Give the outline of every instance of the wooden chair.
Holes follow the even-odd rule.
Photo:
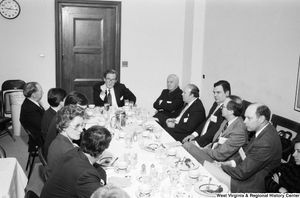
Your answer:
[[[38,150],[38,155],[41,162],[43,166],[42,172],[42,176],[45,182],[48,178],[48,177],[46,173],[47,161],[47,160],[44,155],[44,149],[43,147],[39,147]]]
[[[285,128],[283,129],[284,131],[287,129],[294,132],[298,134],[300,134],[300,123],[298,123],[289,119],[283,117],[275,114],[273,114],[271,120],[271,122],[276,129],[278,130],[279,126]],[[292,143],[291,146],[287,148],[283,148],[282,155],[285,156],[283,159],[286,161],[290,160],[289,159],[289,157],[286,157],[291,155],[294,149]],[[288,132],[287,130],[286,132],[290,134],[289,130]]]
[[[0,158],[6,158],[6,153],[4,149],[0,146]]]
[[[31,190],[28,190],[25,195],[25,198],[39,198],[39,197],[36,193]]]

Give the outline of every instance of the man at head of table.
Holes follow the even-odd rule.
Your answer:
[[[247,146],[239,152],[241,154],[229,161],[223,162],[219,162],[223,171],[230,177],[230,188],[233,193],[239,192],[242,193],[261,193],[266,192],[265,187],[264,179],[269,172],[276,167],[280,166],[282,154],[282,149],[280,139],[278,133],[272,124],[269,123],[271,113],[268,107],[265,105],[257,103],[253,103],[246,109],[244,122],[248,131],[252,131],[256,133],[252,138]],[[204,167],[209,166],[209,163],[204,163]]]
[[[165,130],[177,141],[182,141],[184,137],[191,134],[196,128],[199,124],[205,120],[205,110],[203,105],[200,99],[199,98],[199,89],[196,85],[192,84],[188,84],[183,90],[183,100],[185,103],[184,107],[176,118],[168,118],[166,121],[166,125]]]
[[[179,80],[178,76],[174,74],[170,74],[167,79],[167,89],[164,89],[161,93],[161,94],[154,103],[153,106],[157,111],[153,117],[157,118],[159,123],[162,127],[165,123],[166,119],[170,118],[174,118],[178,116],[183,106],[182,90],[179,87]]]
[[[201,123],[191,135],[186,136],[183,140],[183,147],[185,148],[189,148],[191,144],[195,144],[197,146],[204,147],[208,144],[212,142],[214,136],[219,129],[221,125],[225,118],[222,116],[222,112],[221,107],[225,100],[230,94],[231,96],[231,87],[229,82],[224,80],[221,80],[215,83],[214,84],[213,93],[215,101],[212,106],[207,116],[205,121]]]
[[[104,74],[104,81],[98,83],[93,86],[93,94],[94,104],[97,106],[104,106],[105,103],[107,103],[111,106],[120,107],[124,106],[124,100],[128,100],[133,102],[136,103],[136,98],[134,94],[123,84],[118,82],[118,74],[115,70],[111,69],[108,69]]]

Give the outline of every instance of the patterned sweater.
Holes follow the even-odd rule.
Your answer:
[[[268,174],[265,179],[265,187],[267,192],[269,192],[278,193],[280,188],[283,187],[290,193],[299,193],[300,191],[300,166],[295,164],[294,162],[290,162],[285,164],[281,164],[281,166],[274,169],[270,172]],[[281,175],[279,178],[279,184],[275,182],[272,178],[272,177],[274,173],[281,173]]]

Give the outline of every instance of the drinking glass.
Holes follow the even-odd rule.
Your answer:
[[[130,162],[131,160],[132,169],[136,169],[137,159],[138,155],[137,157],[137,153],[130,153]]]
[[[137,137],[138,144],[140,148],[144,148],[144,136],[143,138],[142,134],[138,134]]]
[[[154,129],[154,133],[156,140],[154,141],[159,142],[160,142],[160,141],[162,134],[162,129],[160,128],[156,128]]]
[[[161,198],[171,198],[171,194],[172,194],[171,190],[169,186],[163,186],[161,192]]]
[[[161,183],[161,180],[157,177],[152,177],[151,184],[152,187],[155,192],[159,192],[159,187]]]
[[[129,149],[130,149],[133,141],[132,133],[128,132],[127,132],[125,136],[125,140],[126,148]]]
[[[173,169],[175,170],[170,170],[169,173],[169,177],[171,185],[172,190],[173,189],[176,189],[177,184],[179,183],[180,177],[180,171]]]
[[[133,101],[129,101],[129,105],[130,109],[133,109],[134,103]]]
[[[124,106],[129,106],[129,101],[130,100],[126,99],[124,101]]]

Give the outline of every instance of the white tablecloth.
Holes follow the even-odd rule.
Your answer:
[[[0,158],[0,197],[3,198],[22,198],[26,195],[24,190],[27,184],[28,179],[23,170],[16,159],[17,158]]]
[[[132,198],[136,197],[135,193],[138,189],[138,186],[142,184],[136,179],[139,175],[140,176],[142,164],[145,164],[147,168],[147,173],[149,174],[151,164],[154,164],[157,169],[161,169],[161,165],[158,159],[155,158],[155,153],[147,151],[142,149],[138,146],[138,142],[133,142],[131,149],[125,148],[125,142],[123,138],[117,140],[115,135],[109,147],[106,151],[107,153],[103,155],[108,155],[112,154],[115,158],[123,155],[127,153],[136,152],[138,155],[138,162],[136,166],[138,168],[135,170],[130,170],[130,172],[121,174],[116,173],[113,169],[108,169],[106,170],[108,178],[113,176],[118,177],[131,177],[131,186],[123,188]],[[199,169],[202,176],[204,174],[203,181],[208,180],[209,176],[214,180],[216,180],[214,176],[213,176],[200,164],[181,146],[176,147],[177,152],[181,158],[186,157],[191,159],[199,165]],[[163,143],[167,143],[175,141],[168,133],[163,130],[161,141]],[[182,182],[178,184],[178,190],[183,188],[183,179],[188,173],[188,171],[181,171],[180,177]],[[169,178],[165,178],[162,182],[159,188],[160,190],[164,186],[170,186]],[[191,192],[193,194],[193,198],[204,197],[206,196],[201,195],[194,191],[193,186]],[[146,123],[150,124],[156,127],[161,127],[153,120]],[[158,198],[161,197],[159,192],[152,197]],[[148,141],[154,141],[154,137],[153,133],[150,133],[153,139]],[[173,194],[177,190],[173,190],[172,193]],[[170,196],[173,198],[174,196]]]

